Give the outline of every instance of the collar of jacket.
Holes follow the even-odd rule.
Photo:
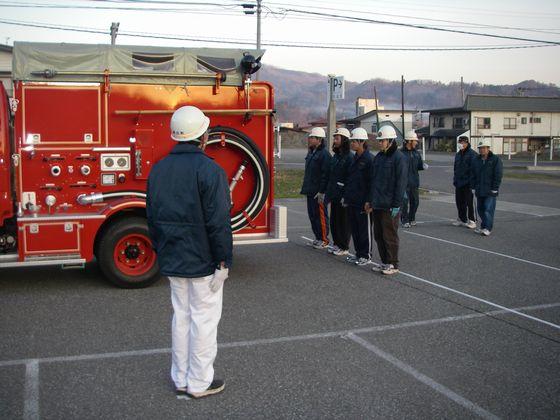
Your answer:
[[[203,150],[199,148],[199,147],[192,144],[180,142],[175,145],[170,153],[172,154],[193,153],[203,153]]]
[[[398,148],[396,140],[393,140],[391,144],[387,150],[382,153],[386,154],[387,156],[391,156],[397,149]]]
[[[488,155],[486,160],[488,160],[494,156],[494,155],[491,150],[490,152],[489,150]],[[477,157],[482,160],[484,160],[481,154],[480,155],[479,153]]]

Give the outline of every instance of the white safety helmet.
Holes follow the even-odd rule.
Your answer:
[[[308,136],[309,137],[325,138],[326,136],[325,130],[323,128],[319,127],[313,127],[311,131]]]
[[[490,148],[492,146],[491,141],[490,139],[489,139],[484,138],[480,139],[477,145],[478,148],[484,147],[488,147]]]
[[[208,128],[210,121],[201,110],[193,106],[183,106],[175,111],[172,116],[170,124],[171,134],[171,138],[176,141],[182,142],[196,140],[204,134]]]
[[[348,138],[350,138],[351,135],[348,129],[344,128],[337,128],[333,135],[339,135]]]
[[[405,138],[405,140],[408,141],[418,141],[418,137],[415,131],[416,130],[410,130],[406,133]]]
[[[395,129],[391,126],[390,125],[386,125],[381,127],[377,134],[377,140],[382,140],[387,139],[392,140],[397,138],[397,134]]]
[[[368,136],[367,132],[364,128],[360,127],[356,127],[358,128],[353,129],[351,135],[350,140],[362,140],[360,141],[368,140]]]

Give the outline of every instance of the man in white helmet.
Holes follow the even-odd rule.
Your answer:
[[[491,233],[493,228],[493,224],[496,202],[503,174],[503,165],[501,159],[496,155],[491,152],[491,140],[482,138],[478,143],[479,154],[474,159],[472,164],[470,186],[473,189],[477,199],[477,210],[481,220],[480,229],[476,227],[475,232],[488,237]]]
[[[171,137],[177,143],[168,156],[159,161],[152,169],[148,180],[146,208],[151,239],[157,254],[161,274],[169,278],[174,314],[172,324],[172,358],[171,377],[176,387],[176,395],[186,395],[193,398],[199,398],[218,393],[224,389],[224,380],[214,378],[213,364],[217,353],[217,329],[222,309],[222,288],[232,262],[232,238],[229,188],[224,170],[204,153],[208,138],[209,119],[195,106],[184,106],[175,111],[171,119]]]
[[[423,161],[422,157],[416,148],[418,141],[417,133],[413,130],[409,130],[405,136],[405,142],[401,150],[406,160],[408,169],[408,177],[406,190],[401,211],[401,219],[402,227],[409,228],[416,225],[415,217],[419,204],[419,171],[424,170],[427,166]]]
[[[305,159],[305,170],[303,183],[300,193],[307,196],[307,206],[308,214],[315,239],[312,244],[314,248],[321,249],[327,248],[329,244],[328,236],[329,232],[329,221],[327,209],[328,203],[325,198],[325,194],[328,182],[331,156],[324,146],[324,140],[326,136],[324,129],[319,127],[314,127],[308,135],[308,152]]]
[[[347,181],[343,195],[343,205],[348,208],[348,214],[355,251],[355,257],[348,256],[347,261],[360,266],[364,266],[370,263],[371,253],[371,219],[364,209],[365,204],[368,200],[368,194],[371,182],[371,170],[373,157],[368,150],[367,140],[369,135],[363,127],[358,127],[352,130],[350,141],[351,150],[355,152],[353,159],[348,171]]]
[[[327,200],[330,204],[330,225],[333,242],[333,246],[327,251],[335,255],[340,256],[348,254],[351,231],[348,216],[348,208],[342,205],[342,200],[347,182],[349,168],[352,162],[352,157],[350,151],[350,132],[345,128],[338,128],[333,135],[333,150],[334,154],[331,160],[331,164],[326,193]]]
[[[374,229],[374,236],[381,260],[381,264],[374,264],[372,269],[390,275],[398,273],[398,261],[399,239],[398,235],[399,215],[407,184],[407,164],[403,155],[398,149],[396,140],[398,135],[392,126],[386,125],[380,128],[377,137],[380,147],[380,151],[374,158],[372,168],[372,180],[368,203],[366,203],[366,211],[373,211]]]

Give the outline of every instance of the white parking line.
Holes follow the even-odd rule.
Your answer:
[[[223,343],[218,344],[218,348],[230,348],[247,347],[279,343],[327,338],[331,337],[342,336],[352,333],[356,334],[371,333],[377,333],[391,330],[427,326],[480,318],[508,313],[510,311],[502,310],[495,310],[481,313],[474,313],[401,323],[367,327],[345,330],[333,331],[293,336],[287,336]],[[37,363],[55,363],[89,361],[104,359],[108,359],[166,354],[171,352],[171,348],[159,348],[155,349],[148,349],[101,353],[76,355],[70,356],[60,356],[30,359],[17,359],[0,361],[0,368],[9,366],[26,365]],[[548,309],[560,307],[560,302],[553,303],[527,306],[515,308],[516,311],[531,311]]]
[[[400,370],[412,376],[412,377],[453,401],[481,417],[487,419],[498,419],[498,417],[469,400],[418,371],[411,366],[403,362],[392,355],[382,350],[368,341],[351,333],[347,337],[396,367]]]
[[[403,230],[404,233],[429,239],[461,247],[491,254],[533,265],[552,270],[560,271],[560,268],[539,263],[497,252],[484,249],[455,242],[431,236],[408,231]]]
[[[27,362],[26,365],[25,378],[24,399],[23,420],[35,420],[39,419],[39,360],[35,359]]]
[[[460,291],[455,289],[450,288],[437,283],[432,282],[405,272],[399,270],[399,273],[411,278],[425,283],[463,296],[486,304],[503,310],[532,320],[552,327],[560,330],[560,325],[555,324],[526,314],[524,314],[518,311],[492,302]],[[313,242],[311,239],[301,235],[301,238],[309,242]]]

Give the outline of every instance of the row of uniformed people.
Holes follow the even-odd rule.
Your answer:
[[[373,271],[380,271],[386,274],[398,273],[398,239],[399,213],[404,227],[415,225],[415,215],[418,204],[419,171],[425,168],[420,154],[416,150],[417,137],[413,130],[408,133],[402,151],[398,150],[396,130],[390,126],[383,126],[377,135],[381,152],[374,156],[368,151],[366,130],[357,127],[350,133],[346,128],[337,128],[333,138],[333,156],[324,148],[325,131],[321,128],[313,128],[308,138],[309,151],[306,157],[304,180],[301,193],[307,196],[307,208],[315,238],[312,245],[316,248],[326,248],[335,255],[348,255],[350,236],[353,240],[356,255],[347,257],[348,261],[360,265],[373,264]],[[381,261],[380,265],[372,261],[372,236],[375,240]],[[329,226],[328,203],[331,210],[330,225],[332,244],[328,240]]]

